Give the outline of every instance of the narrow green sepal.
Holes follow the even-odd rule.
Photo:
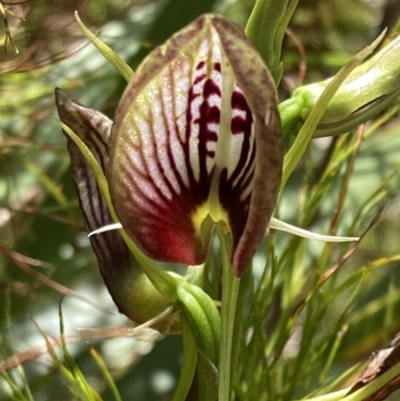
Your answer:
[[[178,384],[173,397],[171,401],[183,401],[187,400],[187,396],[191,387],[193,380],[195,375],[198,357],[198,349],[192,332],[190,326],[186,320],[185,315],[181,310],[180,317],[181,325],[182,329],[183,343],[183,362],[180,376]]]
[[[84,34],[97,48],[102,54],[114,67],[124,78],[128,82],[134,74],[134,72],[129,65],[124,62],[112,49],[99,39],[84,25],[79,16],[77,11],[75,11],[75,18],[80,28]]]

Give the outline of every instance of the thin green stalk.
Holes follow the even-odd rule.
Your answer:
[[[112,376],[109,371],[105,362],[99,354],[94,348],[90,348],[90,353],[97,365],[101,371],[106,381],[115,400],[116,401],[122,401],[122,399],[117,387],[117,386]]]
[[[321,396],[304,400],[305,401],[337,401],[342,400],[344,395],[348,392],[348,388],[332,393],[331,393]]]
[[[184,313],[181,310],[180,315],[180,320],[182,329],[184,357],[181,372],[180,378],[174,395],[172,401],[184,401],[186,398],[192,384],[194,376],[196,370],[198,350],[194,336],[189,325],[186,320]]]
[[[221,319],[221,341],[220,368],[219,401],[230,401],[232,390],[232,373],[234,369],[232,357],[234,347],[237,348],[238,344],[234,344],[234,337],[237,342],[240,336],[234,336],[235,322],[237,303],[241,279],[234,276],[230,261],[230,257],[232,246],[230,237],[223,232],[223,228],[217,226],[217,231],[220,241],[221,246],[222,272],[222,296]]]
[[[79,17],[78,13],[79,12],[75,11],[75,18],[80,28],[85,35],[97,48],[101,53],[114,67],[124,78],[127,82],[131,79],[135,72],[108,46],[94,35],[83,23]]]
[[[79,390],[87,401],[95,401],[99,398],[95,392],[87,381],[86,378],[77,365],[68,350],[65,339],[64,332],[65,334],[64,325],[64,320],[61,306],[61,302],[59,305],[59,320],[61,340],[61,349],[64,357],[64,361],[65,366],[71,374],[73,379],[76,383]]]
[[[232,346],[231,369],[231,383],[234,384],[235,375],[239,367],[238,365],[240,346],[242,343],[243,334],[244,318],[244,314],[247,300],[252,283],[253,276],[252,273],[252,269],[249,267],[241,278],[240,283],[239,291],[237,299],[235,317],[233,335],[232,341],[233,347]]]
[[[11,331],[11,314],[10,316],[11,305],[10,288],[8,285],[7,292],[5,298],[5,308],[6,322],[6,326],[8,333],[8,340],[10,347],[13,351],[14,349],[13,337]],[[29,384],[29,382],[26,376],[25,371],[22,365],[18,363],[17,369],[23,384],[23,389],[24,393],[23,395],[23,399],[29,401],[34,401],[34,400]]]

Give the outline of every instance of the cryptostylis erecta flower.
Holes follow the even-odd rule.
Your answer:
[[[261,57],[236,25],[218,16],[207,15],[199,18],[151,53],[143,62],[130,82],[118,106],[112,130],[108,176],[113,204],[123,227],[144,252],[156,260],[194,265],[205,261],[211,236],[212,221],[224,224],[231,230],[233,241],[232,265],[236,275],[240,276],[251,261],[264,234],[275,205],[280,181],[283,149],[276,93],[273,81]]]
[[[106,175],[115,212],[124,229],[140,249],[151,258],[160,261],[194,265],[203,263],[207,256],[214,223],[221,224],[231,233],[233,246],[231,263],[236,276],[241,276],[251,261],[264,235],[276,203],[280,183],[283,149],[276,91],[273,80],[261,57],[237,25],[223,18],[215,15],[204,15],[173,36],[164,44],[152,51],[139,67],[129,83],[118,105],[113,123],[99,112],[84,108],[58,90],[57,103],[61,120],[78,135],[94,154]],[[104,201],[94,200],[90,186],[95,185],[94,178],[83,168],[84,158],[70,140],[69,148],[74,177],[88,229],[92,231],[112,222]],[[108,285],[127,261],[131,264],[135,262],[127,252],[117,231],[98,234],[92,243]]]

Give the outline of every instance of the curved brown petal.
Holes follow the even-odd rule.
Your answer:
[[[108,154],[108,143],[112,125],[112,121],[98,111],[86,107],[76,102],[62,90],[56,88],[56,103],[61,121],[74,131],[86,145],[92,153],[103,170],[107,168],[109,159]],[[90,232],[105,226],[113,222],[92,170],[80,150],[71,138],[65,132],[71,161],[71,165],[74,181],[85,223],[86,229]],[[126,265],[129,261],[129,252],[118,231],[113,230],[89,237],[97,257],[102,271],[106,265]]]
[[[142,323],[155,316],[166,308],[167,302],[154,288],[139,267],[122,238],[118,230],[113,230],[90,236],[91,244],[95,252],[101,273],[111,296],[121,312],[137,323]],[[104,172],[109,163],[108,150],[108,145],[111,129],[112,121],[98,111],[86,107],[74,101],[64,92],[60,89],[56,89],[56,103],[61,121],[74,131],[86,145],[95,157]],[[74,182],[77,192],[86,227],[89,232],[113,223],[106,204],[97,184],[96,179],[89,165],[80,150],[71,138],[66,134]],[[158,329],[163,330],[166,326],[161,325]]]
[[[281,178],[283,157],[283,140],[276,88],[273,79],[259,54],[252,46],[242,32],[240,28],[224,19],[218,18],[214,20],[214,25],[219,35],[225,53],[233,69],[237,84],[244,93],[248,107],[252,113],[254,121],[253,127],[256,150],[252,182],[248,184],[247,189],[252,193],[247,207],[243,204],[243,208],[247,213],[244,225],[235,223],[235,215],[240,212],[235,203],[228,206],[230,200],[221,196],[221,203],[226,202],[226,207],[230,212],[234,244],[232,264],[235,274],[240,277],[253,257],[259,244],[264,236],[277,201]],[[242,193],[246,193],[244,189]]]
[[[121,223],[136,243],[151,257],[158,260],[187,264],[203,263],[207,254],[211,233],[210,215],[213,221],[222,221],[230,227],[233,236],[234,250],[232,262],[236,275],[240,276],[251,259],[264,234],[275,204],[280,180],[282,157],[282,144],[276,94],[272,79],[260,56],[236,25],[218,16],[205,15],[192,23],[150,54],[144,61],[129,84],[118,107],[113,128],[108,175],[113,203]]]

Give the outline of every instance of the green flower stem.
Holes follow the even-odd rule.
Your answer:
[[[179,302],[185,314],[187,321],[191,328],[199,350],[197,370],[199,383],[199,401],[213,401],[217,391],[218,372],[220,349],[220,338],[221,322],[218,310],[214,302],[201,288],[189,283],[185,282],[178,286],[178,296]]]
[[[179,282],[183,282],[183,278],[168,273],[162,269],[153,261],[141,252],[123,229],[120,230],[121,235],[142,269],[154,286],[160,293],[174,301],[177,299],[177,289]],[[66,132],[79,148],[92,169],[94,173],[101,192],[109,209],[110,214],[115,222],[119,222],[112,204],[107,180],[102,170],[97,161],[89,149],[79,137],[66,125],[59,120],[60,127]]]
[[[187,322],[183,312],[181,311],[180,315],[180,319],[182,331],[183,341],[183,361],[180,378],[172,400],[173,401],[185,401],[188,394],[195,374],[197,362],[198,349],[193,334],[189,325]]]
[[[318,125],[326,110],[330,101],[338,90],[340,86],[354,69],[360,63],[369,55],[373,52],[382,39],[384,34],[381,34],[372,44],[361,51],[346,64],[334,77],[328,84],[315,104],[291,147],[285,156],[283,165],[283,169],[281,185],[281,189],[284,187],[289,177],[299,162],[307,148],[309,143],[312,138],[317,126]],[[286,121],[282,123],[285,125]]]
[[[198,286],[183,281],[179,286],[177,292],[178,300],[183,307],[186,313],[187,320],[190,325],[199,348],[217,369],[219,363],[220,347],[220,336],[221,324],[219,312],[213,300]]]
[[[92,357],[102,373],[102,374],[106,381],[115,401],[122,401],[122,399],[116,384],[113,377],[108,368],[106,363],[102,357],[100,355],[94,348],[90,348],[89,351]]]
[[[240,283],[239,293],[237,299],[232,343],[233,345],[232,349],[231,378],[231,383],[234,383],[234,376],[237,370],[238,359],[239,357],[240,344],[242,343],[244,314],[248,295],[253,281],[252,269],[249,266],[241,278]]]
[[[240,337],[240,330],[244,305],[243,297],[240,297],[241,279],[235,276],[231,267],[230,259],[232,244],[230,234],[224,233],[223,228],[217,225],[217,232],[221,246],[222,268],[222,296],[221,319],[221,343],[220,368],[219,401],[229,401],[231,397],[233,385],[233,377],[236,370],[237,359]],[[241,304],[237,303],[240,298]]]
[[[281,55],[282,43],[286,28],[298,4],[298,0],[257,0],[249,19],[245,29],[245,33],[262,56],[266,64],[270,69],[276,85],[278,85],[282,77],[283,69],[280,59]]]
[[[75,11],[75,18],[80,28],[84,34],[96,47],[102,54],[114,67],[124,78],[128,82],[135,72],[108,46],[94,35],[83,23],[80,18],[77,11]]]
[[[324,114],[323,118],[320,122],[332,122],[344,120],[353,113],[378,99],[391,93],[397,88],[399,88],[400,72],[400,60],[398,56],[400,49],[400,36],[383,48],[372,57],[358,66],[350,73],[333,98]],[[293,97],[299,96],[304,99],[302,117],[309,114],[310,110],[313,106],[331,79],[301,87],[295,90]]]

